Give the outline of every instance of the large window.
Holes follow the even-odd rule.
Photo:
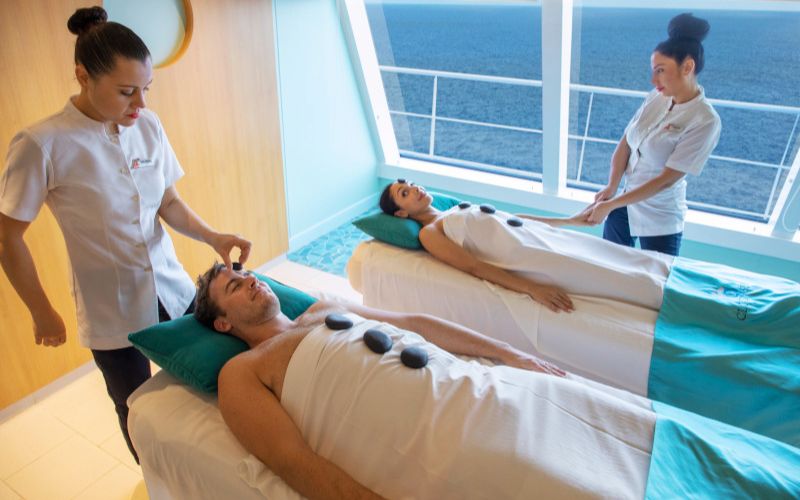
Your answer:
[[[760,222],[768,221],[777,201],[788,197],[782,191],[800,142],[800,3],[756,0],[669,2],[659,9],[649,0],[554,0],[544,8],[540,1],[454,1],[366,0],[364,4],[369,34],[376,57],[382,87],[399,156],[547,182],[561,192],[564,182],[553,183],[552,176],[566,176],[566,187],[593,192],[606,184],[611,155],[626,125],[650,90],[650,54],[658,42],[666,38],[666,24],[675,15],[688,10],[710,22],[712,31],[705,42],[706,66],[698,79],[722,119],[722,136],[701,176],[687,178],[690,208]],[[556,78],[561,95],[569,94],[569,105],[559,115],[554,126],[549,114],[543,119],[543,54],[558,54],[561,42],[548,31],[553,19],[549,5],[569,6],[554,17],[572,48],[561,57],[569,63],[569,78]],[[549,130],[561,130],[559,123],[568,123],[565,154],[558,152],[558,168],[543,167],[543,138]]]
[[[371,1],[366,4],[368,17],[397,141],[401,154],[405,156],[528,177],[539,177],[541,173],[542,126],[541,121],[541,11],[536,2],[483,2],[437,3]]]

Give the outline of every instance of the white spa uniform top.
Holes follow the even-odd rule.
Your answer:
[[[721,128],[720,118],[704,95],[704,90],[700,86],[700,94],[686,103],[672,105],[672,98],[663,96],[656,90],[652,91],[626,127],[625,134],[631,153],[627,166],[624,191],[630,191],[644,184],[659,175],[665,166],[688,174],[699,175],[719,139]],[[686,178],[681,178],[678,182],[649,198],[627,206],[631,236],[659,236],[683,232],[686,210]]]
[[[33,221],[44,202],[50,208],[64,235],[72,271],[72,289],[76,304],[80,343],[92,349],[107,350],[131,346],[126,335],[158,322],[158,297],[171,317],[182,316],[196,293],[193,282],[177,259],[171,239],[161,224],[157,212],[166,189],[173,185],[183,173],[157,116],[144,108],[133,126],[119,128],[119,134],[109,134],[104,124],[87,117],[76,108],[70,99],[62,111],[19,132],[10,143],[6,168],[0,180],[0,212],[16,220]]]

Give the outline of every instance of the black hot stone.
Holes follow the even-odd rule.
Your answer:
[[[401,360],[404,365],[408,367],[417,369],[422,368],[427,365],[428,359],[428,354],[423,348],[413,346],[404,349],[401,353]]]
[[[398,178],[397,181],[397,182],[401,184],[405,184],[406,182],[406,180],[402,178]]]
[[[233,262],[235,263],[232,263],[232,267],[233,271],[241,271],[243,267],[241,263],[237,262]]]
[[[458,205],[460,209],[465,209],[470,207],[472,203],[468,202],[465,201],[458,204]]]
[[[481,204],[480,206],[480,210],[485,213],[490,214],[492,214],[496,212],[496,210],[494,206],[487,204]]]
[[[329,314],[325,319],[325,323],[327,327],[333,330],[342,330],[350,328],[353,326],[353,322],[345,316],[338,314]]]
[[[363,339],[369,349],[378,354],[384,354],[392,348],[393,343],[389,335],[377,329],[369,329],[364,333]]]
[[[523,221],[519,218],[515,217],[512,217],[507,220],[507,224],[513,227],[519,227],[523,225]]]

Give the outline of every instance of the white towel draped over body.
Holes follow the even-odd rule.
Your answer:
[[[453,356],[410,332],[350,315],[356,325],[349,330],[333,331],[322,325],[307,335],[290,360],[283,387],[282,403],[312,449],[341,467],[358,481],[387,498],[642,498],[646,487],[655,422],[648,400],[576,377],[567,379],[502,366],[490,367]],[[392,350],[380,356],[370,351],[362,340],[365,329],[378,327],[395,341]],[[251,467],[256,459],[241,468],[243,478],[268,496],[275,477],[265,469]],[[400,362],[400,352],[407,346],[422,346],[430,356],[424,369],[409,369]]]
[[[558,285],[569,293],[607,298],[656,310],[661,306],[664,288],[673,260],[672,256],[652,251],[645,251],[619,245],[585,233],[552,227],[545,223],[524,219],[521,227],[512,227],[505,222],[513,215],[499,210],[492,214],[483,213],[477,205],[465,209],[453,208],[444,218],[444,230],[447,237],[480,260],[504,269],[526,275],[539,282]]]

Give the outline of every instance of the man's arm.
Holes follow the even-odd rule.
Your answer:
[[[262,383],[253,366],[261,359],[254,350],[231,359],[223,368],[219,377],[219,407],[225,422],[242,445],[297,492],[308,499],[377,499],[382,498],[360,484],[333,463],[318,455],[307,445],[297,427],[283,408],[275,395]]]
[[[392,312],[351,303],[344,305],[350,311],[368,319],[389,323],[399,328],[415,332],[437,346],[454,354],[488,358],[514,367],[547,373],[564,377],[565,372],[552,364],[521,351],[504,342],[489,337],[462,325],[427,314],[415,314]]]

